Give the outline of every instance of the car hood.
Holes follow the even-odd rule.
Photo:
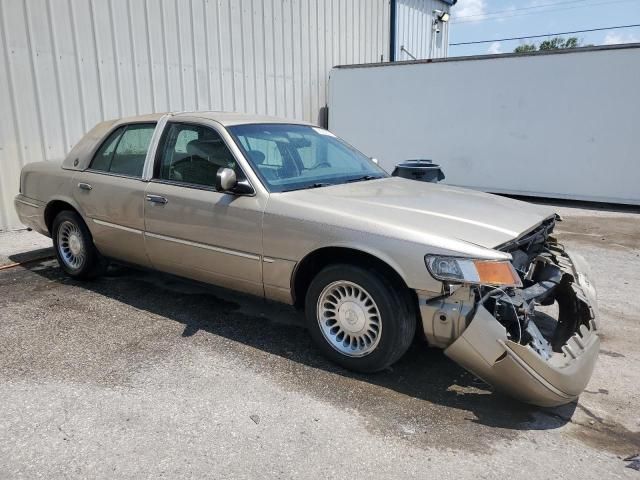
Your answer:
[[[439,184],[421,182],[394,177],[276,194],[279,202],[295,204],[297,211],[304,211],[306,218],[313,218],[315,209],[320,221],[332,223],[341,226],[366,230],[387,235],[408,235],[411,239],[426,238],[426,243],[433,238],[454,240],[492,249],[527,232],[555,213],[550,208],[471,190]]]

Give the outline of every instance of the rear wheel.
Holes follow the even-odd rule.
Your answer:
[[[55,251],[60,265],[67,274],[75,278],[84,279],[94,278],[104,270],[105,262],[100,256],[94,245],[90,232],[81,217],[75,212],[66,210],[61,212],[55,217],[52,228],[52,235]]]
[[[407,350],[414,336],[416,321],[410,298],[402,289],[394,285],[378,272],[347,264],[337,264],[326,267],[313,280],[307,292],[305,304],[305,311],[308,328],[313,339],[325,356],[348,369],[364,372],[372,372],[384,369],[399,359]]]

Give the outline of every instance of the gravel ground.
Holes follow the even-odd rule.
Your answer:
[[[558,227],[563,242],[589,259],[598,288],[602,333],[602,351],[591,384],[577,403],[554,409],[533,408],[501,396],[448,360],[441,352],[417,344],[391,370],[375,375],[354,375],[327,362],[316,352],[301,324],[300,316],[289,308],[212,287],[198,285],[167,276],[119,267],[94,282],[82,283],[63,277],[54,260],[35,260],[0,272],[0,478],[139,478],[143,477],[282,478],[511,478],[640,478],[623,458],[640,452],[640,323],[638,287],[640,283],[640,214],[570,207],[558,207],[565,220]],[[29,232],[0,234],[0,266],[44,256],[49,240]]]

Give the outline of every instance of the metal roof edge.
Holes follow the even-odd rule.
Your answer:
[[[640,43],[593,46],[572,48],[521,53],[492,54],[452,57],[433,59],[416,60],[354,64],[337,65],[332,68],[334,69],[365,68],[373,67],[396,66],[436,63],[441,63],[478,60],[497,59],[520,57],[540,56],[551,55],[581,53],[599,51],[632,49],[636,48],[640,49]]]

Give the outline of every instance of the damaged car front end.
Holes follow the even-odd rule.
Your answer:
[[[428,256],[425,260],[432,275],[443,283],[442,295],[434,297],[419,291],[420,311],[425,335],[430,345],[443,348],[446,355],[463,367],[499,390],[525,402],[540,406],[555,406],[565,404],[577,398],[586,386],[591,376],[599,350],[596,317],[596,296],[587,264],[582,257],[568,252],[552,235],[557,217],[550,217],[533,229],[496,249],[512,256],[510,261],[476,261],[466,258]],[[556,319],[541,310],[556,310]]]

